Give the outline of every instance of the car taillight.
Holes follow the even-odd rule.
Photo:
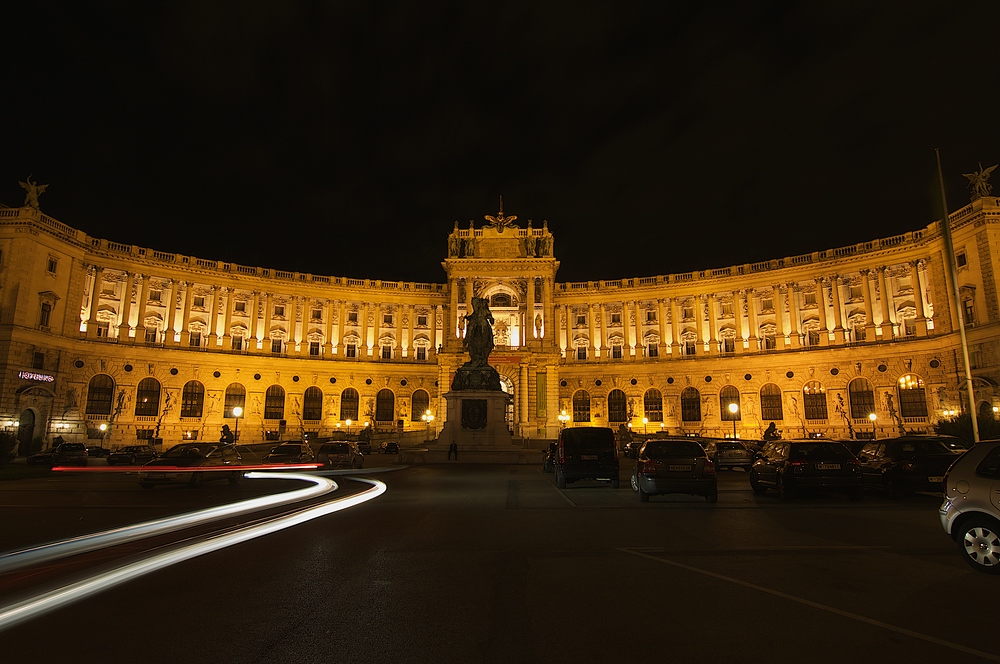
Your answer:
[[[716,471],[712,460],[706,458],[704,461],[704,472],[711,474],[715,474]]]
[[[641,467],[640,472],[645,475],[652,475],[656,474],[659,469],[659,465],[658,462],[651,460],[648,460],[640,462]]]
[[[807,465],[807,461],[798,460],[796,461],[791,461],[790,460],[789,465],[794,468],[803,467]]]
[[[915,465],[912,463],[908,462],[904,462],[901,466],[902,470],[909,472],[911,472],[915,469]]]
[[[564,448],[561,442],[558,448],[558,460],[560,464],[563,464],[565,460]]]

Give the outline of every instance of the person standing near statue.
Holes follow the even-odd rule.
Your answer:
[[[220,443],[228,445],[231,445],[235,443],[235,437],[228,424],[224,424],[222,428],[222,432],[220,438]]]
[[[458,460],[458,448],[457,443],[453,442],[449,445],[447,460],[451,460],[453,453],[456,461]]]

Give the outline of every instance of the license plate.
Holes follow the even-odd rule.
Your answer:
[[[669,465],[669,471],[677,471],[681,472],[686,471],[691,471],[692,467],[691,465]]]
[[[816,470],[841,470],[841,464],[816,464]]]
[[[944,478],[943,476],[929,476],[928,478],[928,482],[933,483],[939,483],[943,482]]]
[[[580,459],[585,460],[595,460],[599,457],[596,455],[581,455]]]
[[[165,474],[163,473],[151,473],[146,475],[147,479],[163,479],[165,478]]]

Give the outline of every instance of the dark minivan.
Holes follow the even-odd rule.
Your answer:
[[[611,428],[601,427],[571,427],[561,431],[558,441],[558,447],[555,462],[555,473],[557,486],[564,489],[567,484],[580,479],[593,479],[610,482],[612,488],[619,488],[619,468],[618,447],[614,432]]]

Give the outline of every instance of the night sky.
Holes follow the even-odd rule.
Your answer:
[[[941,216],[934,149],[941,148],[951,211],[970,201],[964,173],[1000,162],[998,139],[1000,1],[955,1],[667,3],[621,8],[608,3],[222,2],[76,2],[33,0],[1,9],[4,62],[0,104],[0,203],[18,207],[25,196],[17,182],[29,176],[50,188],[41,196],[42,211],[92,236],[210,259],[337,276],[442,282],[447,233],[495,212],[502,193],[505,213],[550,224],[563,281],[654,275],[737,264],[804,253],[919,229]]]

